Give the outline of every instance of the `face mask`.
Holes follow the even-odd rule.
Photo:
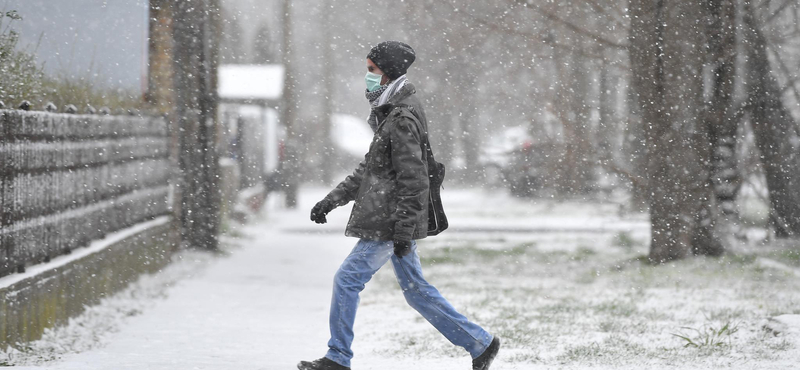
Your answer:
[[[365,76],[366,85],[367,87],[367,91],[372,92],[378,89],[381,85],[380,83],[383,77],[384,76],[376,74],[369,72],[367,72]]]

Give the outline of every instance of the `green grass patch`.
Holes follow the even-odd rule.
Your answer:
[[[589,259],[597,254],[593,249],[586,247],[582,246],[577,249],[577,250],[570,259],[577,261],[585,261]]]
[[[780,262],[791,265],[796,267],[800,267],[800,249],[789,249],[787,250],[776,251],[769,254],[769,257]]]
[[[645,348],[618,335],[612,335],[599,342],[594,342],[587,344],[567,347],[565,351],[555,359],[560,363],[564,364],[580,362],[588,363],[611,364],[618,363],[621,357],[638,354],[645,352]]]
[[[490,262],[507,257],[511,257],[522,256],[535,247],[535,243],[522,243],[509,248],[497,249],[499,248],[480,248],[477,243],[473,242],[443,247],[424,251],[420,253],[420,258],[422,263],[449,264],[458,264],[466,262],[467,259],[475,259]]]
[[[743,254],[731,253],[727,253],[720,259],[720,263],[725,263],[733,265],[745,265],[754,263],[757,257],[755,254]]]
[[[715,326],[706,324],[699,328],[686,327],[682,327],[680,333],[672,333],[672,335],[682,340],[685,347],[691,347],[699,349],[710,349],[727,348],[731,347],[732,337],[739,329],[736,323],[729,321],[719,326]]]
[[[612,239],[612,245],[619,247],[626,250],[632,250],[636,243],[635,241],[628,232],[623,231],[616,234]]]
[[[596,305],[592,307],[596,314],[609,315],[616,317],[630,317],[638,313],[638,309],[635,303],[628,301],[616,300],[612,300]]]

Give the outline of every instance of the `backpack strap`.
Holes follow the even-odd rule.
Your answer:
[[[420,133],[421,137],[421,145],[423,146],[423,150],[427,152],[428,161],[435,163],[435,159],[430,145],[427,131],[423,130],[421,123],[418,117],[414,115],[410,106],[404,104],[400,104],[395,107],[399,109],[399,115],[410,119],[414,121]]]

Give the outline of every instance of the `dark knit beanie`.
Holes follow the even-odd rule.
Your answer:
[[[409,67],[415,60],[415,52],[410,46],[404,43],[396,41],[386,41],[380,43],[371,49],[367,57],[392,80],[404,75]]]

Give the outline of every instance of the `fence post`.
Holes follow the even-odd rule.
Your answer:
[[[0,235],[0,239],[2,246],[3,262],[0,266],[0,275],[4,275],[12,271],[16,268],[20,272],[24,271],[24,265],[20,268],[17,261],[13,258],[16,245],[16,239],[17,233],[14,229],[14,216],[16,212],[17,202],[15,190],[13,185],[14,175],[14,168],[18,159],[18,154],[15,150],[17,144],[15,138],[13,126],[21,123],[16,120],[19,116],[15,114],[13,115],[8,112],[3,112],[2,116],[1,127],[0,144],[3,147],[0,153],[3,153],[4,158],[0,158],[0,172],[2,187],[2,213],[1,220],[3,233]],[[30,102],[24,101],[20,104],[20,109],[25,110],[30,109]]]

